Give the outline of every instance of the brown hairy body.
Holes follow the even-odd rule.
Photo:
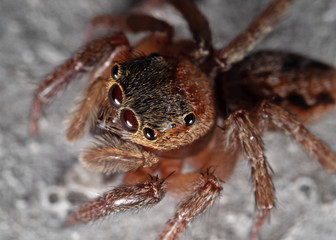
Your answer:
[[[89,74],[89,80],[82,98],[70,116],[66,136],[71,143],[91,132],[96,140],[81,154],[80,159],[88,168],[109,174],[119,171],[126,172],[123,185],[80,207],[67,221],[68,225],[95,220],[105,215],[152,205],[159,202],[166,192],[182,200],[175,215],[167,224],[157,239],[176,239],[182,234],[188,223],[208,209],[222,190],[221,183],[229,178],[239,157],[243,155],[249,160],[256,203],[256,214],[249,239],[257,239],[263,223],[275,205],[275,191],[270,174],[271,170],[264,152],[262,134],[269,129],[279,129],[292,136],[308,153],[328,170],[336,173],[336,156],[319,140],[304,127],[303,123],[311,122],[335,106],[336,70],[332,67],[294,54],[271,51],[258,52],[245,57],[282,17],[292,1],[280,0],[275,1],[251,23],[249,27],[221,50],[213,49],[210,29],[205,18],[191,2],[170,0],[171,4],[179,10],[188,23],[194,39],[174,41],[172,27],[163,21],[137,11],[120,16],[108,15],[100,16],[91,21],[88,31],[88,43],[72,58],[51,73],[37,90],[32,104],[30,129],[33,135],[38,133],[38,121],[44,103],[50,100],[81,74]],[[121,31],[138,33],[149,30],[149,34],[132,47]],[[183,166],[187,163],[193,167],[193,172],[183,172]],[[129,201],[133,204],[118,205]],[[160,178],[151,176],[159,173]],[[144,4],[154,4],[150,1]]]

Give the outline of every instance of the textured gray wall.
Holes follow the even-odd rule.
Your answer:
[[[33,92],[43,77],[68,57],[81,45],[85,26],[89,19],[97,14],[110,12],[117,13],[125,11],[134,1],[80,0],[10,0],[0,2],[0,142],[0,239],[153,239],[173,212],[177,202],[173,199],[167,198],[154,208],[133,213],[122,214],[87,226],[62,229],[60,225],[69,206],[84,194],[102,191],[112,185],[117,185],[121,176],[117,176],[110,181],[103,181],[100,175],[88,173],[77,164],[77,155],[85,142],[72,146],[67,145],[63,137],[64,119],[74,96],[78,94],[79,86],[74,86],[45,110],[46,117],[41,120],[41,132],[37,138],[30,137],[27,131],[29,110]],[[262,233],[263,239],[336,239],[336,176],[326,172],[315,162],[308,157],[291,139],[279,133],[270,133],[265,136],[267,155],[275,173],[274,180],[277,191],[278,204],[272,215],[270,223],[265,226]],[[279,49],[300,53],[336,66],[336,0],[297,0],[284,20],[257,48]],[[249,179],[250,172],[245,161],[241,161],[234,175],[224,186],[223,194],[206,214],[194,222],[185,234],[183,239],[246,239],[251,224],[254,207],[251,185]],[[269,1],[263,0],[225,0],[199,0],[200,8],[209,19],[217,48],[222,46],[242,30]],[[336,111],[309,127],[312,132],[329,144],[336,153]],[[179,25],[182,32],[184,25],[180,25],[180,19],[168,14],[166,18]]]

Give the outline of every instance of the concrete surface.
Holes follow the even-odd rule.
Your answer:
[[[0,239],[6,240],[17,239],[86,239],[154,239],[165,223],[173,213],[177,202],[173,199],[167,198],[154,208],[131,213],[122,214],[86,226],[63,229],[61,225],[67,210],[79,201],[102,191],[112,185],[118,185],[121,175],[108,180],[103,180],[99,174],[86,173],[77,162],[77,156],[85,141],[73,146],[67,145],[63,136],[63,122],[72,100],[77,95],[80,88],[76,85],[59,98],[45,110],[45,118],[41,119],[41,132],[37,138],[30,137],[27,130],[29,110],[33,92],[42,78],[68,57],[81,45],[85,26],[89,19],[97,14],[110,12],[121,13],[137,1],[79,0],[7,0],[0,2],[0,153]],[[285,240],[300,239],[310,240],[321,239],[336,239],[336,176],[326,172],[316,162],[311,159],[289,138],[279,133],[268,133],[265,137],[268,158],[274,170],[274,180],[277,191],[277,207],[262,232],[262,239],[281,239]],[[336,66],[336,0],[297,0],[285,19],[257,48],[278,49],[297,52]],[[206,214],[194,222],[184,235],[183,239],[246,239],[251,225],[254,206],[251,185],[249,179],[250,172],[245,161],[241,161],[234,175],[224,186],[223,194]],[[208,16],[214,35],[214,41],[217,47],[222,46],[245,27],[257,13],[261,11],[269,1],[263,0],[244,1],[199,0],[197,2],[204,14]],[[311,131],[330,145],[336,153],[336,111],[309,127]],[[179,31],[183,32],[184,26],[168,9],[165,16],[179,26]]]

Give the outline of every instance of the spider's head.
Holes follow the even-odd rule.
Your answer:
[[[122,129],[118,129],[117,133],[124,139],[148,147],[159,150],[171,150],[191,143],[207,133],[214,124],[215,113],[212,89],[205,75],[195,66],[188,61],[174,58],[165,58],[157,54],[152,54],[146,57],[141,57],[122,63],[115,63],[111,70],[111,77],[108,82],[107,87],[109,103],[116,111],[115,119],[121,123]]]

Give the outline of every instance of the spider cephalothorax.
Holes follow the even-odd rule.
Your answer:
[[[168,150],[187,145],[206,134],[214,124],[214,102],[210,84],[207,80],[206,76],[189,61],[168,57],[164,57],[155,53],[148,56],[139,57],[131,60],[120,63],[115,63],[111,70],[111,76],[107,82],[108,98],[110,105],[116,112],[115,117],[116,121],[120,121],[122,127],[114,131],[125,140],[129,140],[138,144],[160,150]],[[109,125],[108,120],[105,125]]]

